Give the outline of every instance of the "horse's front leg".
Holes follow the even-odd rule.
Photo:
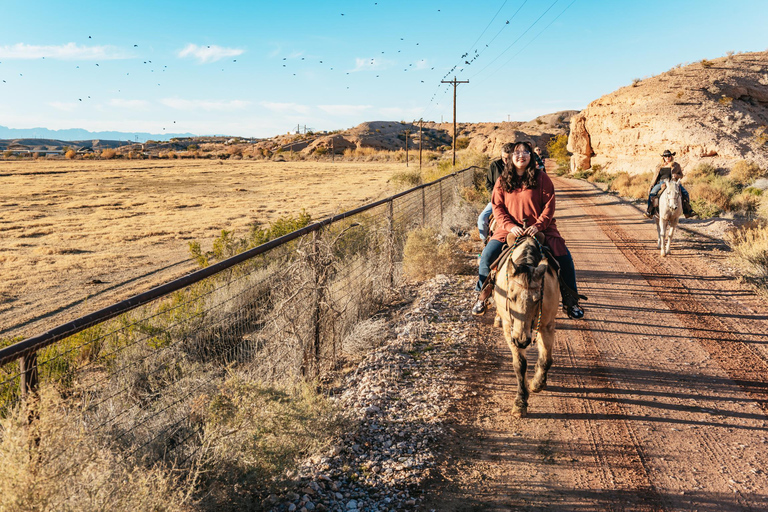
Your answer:
[[[666,238],[665,255],[668,255],[670,252],[671,241],[675,232],[676,228],[676,223],[672,221],[669,225],[667,234]]]
[[[661,218],[662,217],[659,217],[656,223],[657,231],[657,247],[658,249],[662,249],[663,237],[663,222]]]
[[[524,354],[524,349],[518,348],[512,339],[511,332],[511,326],[509,322],[503,321],[503,327],[504,335],[513,356],[513,366],[517,380],[517,393],[512,410],[512,416],[518,418],[526,416],[527,412],[528,398],[529,394],[525,377],[527,368],[527,361]]]
[[[665,250],[665,246],[667,230],[667,223],[660,219],[659,225],[659,229],[658,248],[662,257],[666,256]]]
[[[552,350],[555,338],[555,325],[553,321],[550,325],[546,326],[539,332],[538,339],[538,359],[535,369],[535,373],[530,385],[530,391],[536,393],[546,389],[547,383],[547,375],[552,363]]]

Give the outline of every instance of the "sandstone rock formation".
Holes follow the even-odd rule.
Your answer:
[[[742,159],[752,160],[763,168],[768,168],[768,51],[735,55],[675,68],[656,76],[642,80],[595,100],[577,115],[572,117],[568,148],[573,154],[571,161],[572,170],[588,168],[596,163],[610,172],[626,171],[632,174],[650,171],[659,161],[661,152],[666,148],[677,153],[676,159],[686,170],[705,160],[716,167],[730,168],[735,161]]]

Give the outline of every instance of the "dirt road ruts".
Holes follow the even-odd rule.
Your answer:
[[[477,343],[471,360],[459,378],[465,383],[466,397],[452,412],[451,434],[444,441],[444,455],[432,480],[426,510],[671,510],[724,511],[768,509],[768,476],[765,468],[768,446],[768,307],[733,275],[728,275],[720,241],[678,232],[671,255],[663,260],[656,249],[654,224],[642,218],[639,209],[582,181],[555,178],[558,197],[558,224],[576,261],[580,291],[588,296],[585,321],[558,318],[558,333],[548,390],[531,396],[528,417],[519,421],[510,415],[515,386],[510,354],[499,329],[493,328],[491,314],[469,326]]]

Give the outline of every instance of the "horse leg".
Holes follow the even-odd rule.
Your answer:
[[[512,410],[512,416],[516,418],[521,418],[527,415],[528,398],[529,394],[525,377],[527,368],[527,361],[525,357],[524,350],[514,347],[512,351],[513,359],[513,366],[517,380],[517,393]]]
[[[545,327],[539,332],[537,345],[538,349],[538,359],[535,368],[535,373],[530,385],[530,392],[537,393],[547,388],[547,375],[552,363],[552,348],[554,344],[555,332],[555,327],[554,323]]]
[[[663,238],[662,231],[662,225],[663,221],[660,215],[656,223],[657,231],[657,248],[660,249],[662,248],[662,242]]]
[[[674,222],[670,222],[667,235],[666,242],[666,254],[668,255],[670,252],[671,241],[675,232],[676,228],[676,222],[672,221]]]
[[[659,240],[658,247],[660,250],[660,256],[666,256],[665,250],[665,246],[667,231],[667,222],[660,219],[659,226],[660,226],[659,231]]]
[[[518,418],[526,417],[527,411],[527,401],[529,394],[525,377],[527,368],[527,361],[524,354],[524,349],[519,349],[513,341],[511,334],[511,326],[509,322],[503,321],[503,328],[504,335],[513,356],[513,366],[517,380],[517,393],[512,410],[512,416]]]

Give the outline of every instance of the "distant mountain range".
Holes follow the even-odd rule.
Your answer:
[[[148,140],[155,140],[162,141],[177,137],[194,137],[195,135],[191,133],[179,133],[155,134],[140,132],[119,132],[115,131],[93,132],[82,129],[72,129],[52,130],[44,128],[17,129],[0,126],[0,139],[32,139],[36,138],[43,139],[54,139],[68,141],[78,141],[92,139],[118,140],[136,142],[145,142]]]

